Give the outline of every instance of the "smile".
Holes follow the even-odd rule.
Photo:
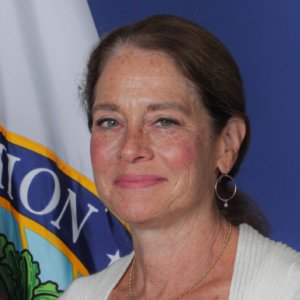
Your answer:
[[[167,179],[159,176],[153,175],[122,175],[117,177],[114,181],[114,185],[118,186],[119,187],[127,189],[144,188],[156,185],[161,183],[167,181]]]

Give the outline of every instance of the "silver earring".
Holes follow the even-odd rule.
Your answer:
[[[237,186],[235,181],[234,178],[227,174],[223,174],[218,177],[218,178],[215,185],[215,191],[217,198],[223,202],[224,202],[224,207],[227,208],[228,206],[228,201],[230,201],[235,195],[237,191]],[[219,192],[220,191],[220,187],[219,186],[222,180],[223,180],[226,179],[230,180],[233,184],[233,190],[232,195],[226,198],[222,197]]]

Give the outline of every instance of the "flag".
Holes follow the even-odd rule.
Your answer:
[[[29,299],[56,299],[70,284],[75,278],[99,271],[120,257],[129,253],[132,248],[130,237],[126,229],[111,212],[106,209],[97,197],[93,182],[89,154],[89,135],[84,114],[78,95],[78,87],[82,83],[84,71],[88,56],[98,37],[87,2],[70,0],[59,1],[47,0],[2,0],[0,6],[0,207],[0,299],[18,300]]]

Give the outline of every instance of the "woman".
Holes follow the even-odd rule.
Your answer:
[[[143,21],[117,29],[104,38],[92,54],[89,63],[84,97],[91,131],[91,155],[95,181],[99,195],[105,205],[130,225],[135,252],[123,258],[102,272],[76,281],[61,299],[252,299],[300,299],[300,255],[294,250],[265,238],[254,229],[266,234],[266,227],[260,213],[237,193],[233,178],[237,171],[246,150],[249,138],[249,123],[246,115],[242,85],[238,69],[231,56],[221,43],[204,29],[184,19],[172,16],[154,16]]]

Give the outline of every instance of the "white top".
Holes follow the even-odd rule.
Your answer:
[[[248,225],[242,224],[239,231],[238,246],[230,292],[229,300],[300,300],[300,253],[295,251],[287,246],[264,237]],[[109,295],[126,271],[133,257],[133,253],[122,258],[106,269],[100,272],[90,276],[77,279],[59,300],[93,300],[97,299],[102,300],[108,299]]]

